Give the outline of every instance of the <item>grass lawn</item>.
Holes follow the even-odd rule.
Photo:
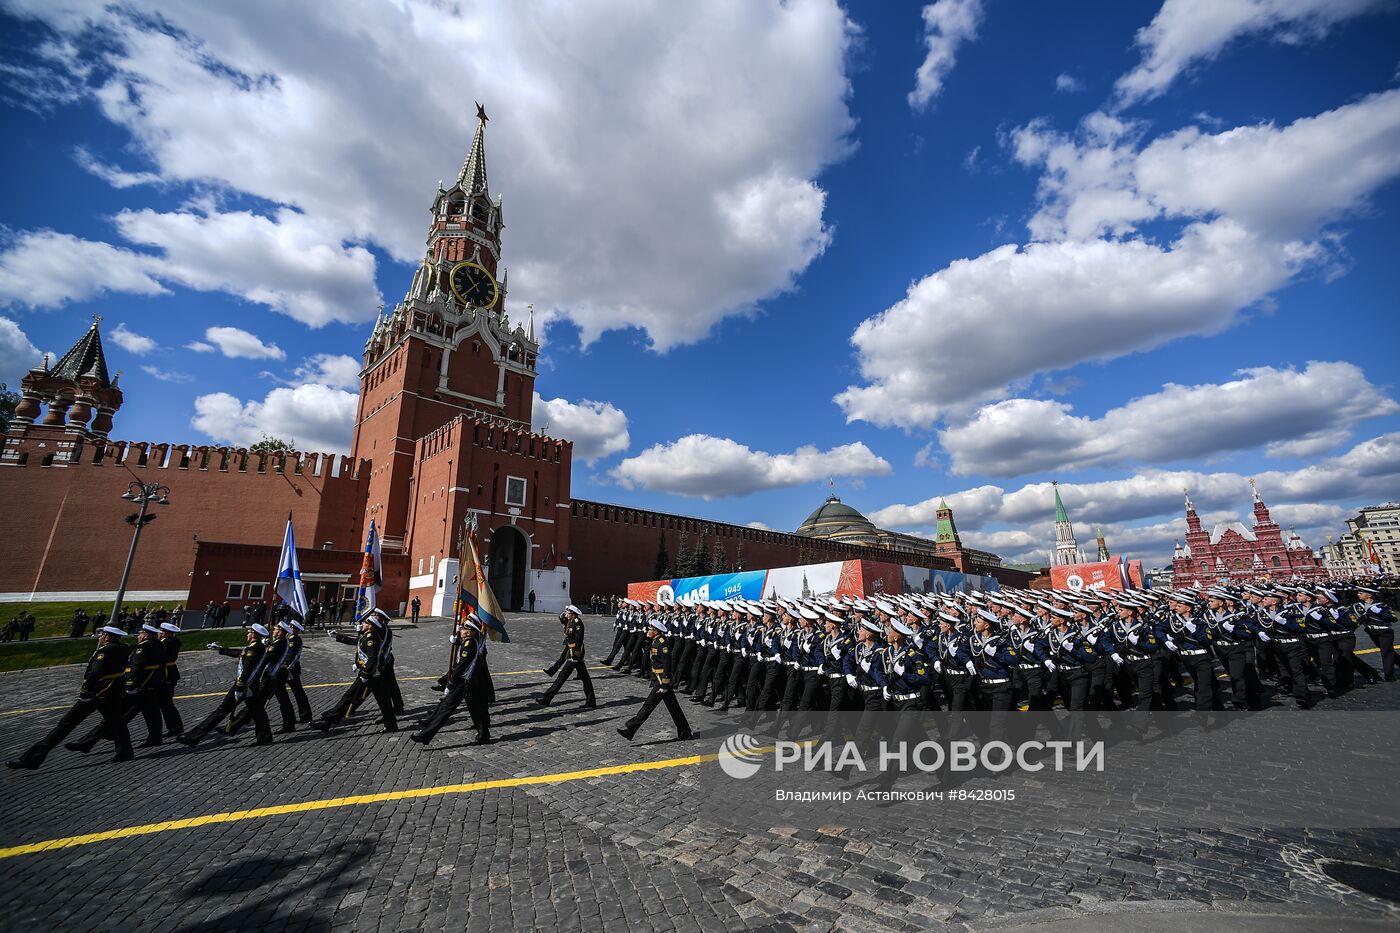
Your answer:
[[[12,671],[86,662],[96,648],[96,638],[66,639],[56,641],[0,643],[0,672]],[[217,630],[190,630],[182,636],[183,650],[199,649],[212,641],[227,647],[241,646],[247,640],[243,629],[221,629]]]
[[[56,601],[58,602],[0,603],[0,626],[26,611],[34,613],[37,627],[30,638],[37,638],[69,635],[72,617],[77,608],[85,609],[90,620],[97,611],[111,612],[111,602]],[[162,608],[169,610],[185,604],[181,601],[161,601],[146,603],[137,601],[124,603],[124,607],[135,611],[146,605],[151,609]]]

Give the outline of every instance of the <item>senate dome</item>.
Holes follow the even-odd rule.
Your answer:
[[[860,544],[875,544],[879,531],[871,521],[854,508],[841,502],[834,493],[796,529],[795,534],[813,538],[830,539]]]

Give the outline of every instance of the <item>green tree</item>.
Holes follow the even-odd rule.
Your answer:
[[[689,548],[688,536],[686,532],[682,531],[679,536],[678,547],[674,573],[676,577],[681,578],[695,576],[695,565],[694,556]]]
[[[742,540],[737,543],[734,565],[734,570],[741,573],[744,569],[744,544]]]
[[[702,532],[694,552],[695,571],[694,576],[707,576],[714,572],[711,566],[711,556],[708,545],[708,536]]]
[[[11,391],[5,383],[0,383],[0,433],[6,432],[14,415],[21,396],[17,392]]]
[[[661,580],[670,578],[670,559],[667,548],[665,532],[659,532],[658,548],[653,576],[653,580]]]
[[[717,539],[714,543],[711,562],[712,573],[729,573],[731,569],[728,563],[726,552],[723,543]]]
[[[250,446],[250,451],[268,451],[272,452],[281,451],[291,452],[295,450],[294,441],[290,442],[272,437],[264,433],[261,440]]]

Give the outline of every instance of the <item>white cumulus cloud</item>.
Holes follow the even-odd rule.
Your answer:
[[[982,0],[938,0],[923,7],[925,58],[916,72],[915,87],[908,95],[908,103],[916,110],[924,110],[942,91],[945,79],[954,66],[959,49],[964,43],[975,38],[983,15]]]
[[[1177,77],[1195,64],[1212,60],[1231,42],[1250,35],[1265,35],[1289,44],[1324,34],[1335,24],[1383,5],[1386,0],[1165,0],[1151,22],[1137,32],[1136,43],[1142,50],[1142,62],[1118,80],[1116,90],[1120,103],[1128,104],[1162,95]]]
[[[864,384],[849,387],[835,398],[849,418],[909,428],[930,426],[955,407],[1002,398],[1037,374],[1150,349],[1183,336],[1220,333],[1252,307],[1267,308],[1271,294],[1332,257],[1331,233],[1321,227],[1362,204],[1371,193],[1400,173],[1400,91],[1389,91],[1283,127],[1264,124],[1208,134],[1182,129],[1140,149],[1142,128],[1105,113],[1090,114],[1073,140],[1034,122],[1011,133],[1015,157],[1024,164],[1045,167],[1039,191],[1040,209],[1029,224],[1036,241],[1025,246],[1005,245],[975,258],[959,260],[913,284],[902,301],[861,323],[852,336]],[[1137,230],[1147,220],[1172,221],[1181,228],[1165,245]]]
[[[859,441],[822,451],[812,446],[802,446],[790,453],[775,454],[752,449],[731,439],[695,434],[668,443],[654,445],[636,456],[622,461],[610,472],[619,483],[628,489],[639,488],[707,499],[746,495],[756,491],[798,485],[838,475],[845,476],[885,475],[892,472],[891,465]]]
[[[346,453],[349,449],[357,403],[357,394],[323,385],[308,384],[295,387],[280,387],[272,390],[261,400],[243,401],[228,393],[220,392],[198,396],[194,402],[195,413],[190,425],[216,442],[248,447],[266,435],[286,441],[301,450]]]
[[[1252,521],[1249,477],[1233,472],[1146,469],[1118,479],[1081,483],[1061,482],[1058,487],[1082,546],[1092,545],[1094,527],[1102,525],[1111,551],[1159,564],[1169,559],[1171,543],[1185,535],[1183,490],[1189,488],[1192,501],[1207,528],[1217,522]],[[1342,534],[1344,518],[1356,510],[1347,506],[1392,498],[1400,483],[1400,433],[1389,433],[1357,444],[1345,453],[1296,470],[1264,471],[1254,476],[1275,521],[1286,527],[1295,527],[1310,546],[1319,547],[1325,533]],[[1050,482],[1035,482],[1011,490],[991,484],[946,494],[962,537],[971,546],[993,550],[1009,561],[1047,561],[1053,546],[1054,490]],[[867,513],[876,526],[919,532],[933,528],[941,495],[916,502],[895,504]]]
[[[835,0],[653,4],[645,13],[611,0],[554,5],[545,16],[529,5],[497,0],[467,5],[418,2],[340,5],[253,3],[185,4],[20,1],[16,13],[44,21],[58,36],[50,61],[57,79],[96,76],[63,86],[86,89],[104,117],[130,135],[128,149],[164,183],[237,193],[275,206],[268,215],[139,212],[122,220],[122,233],[158,251],[169,274],[195,287],[225,290],[308,322],[369,320],[374,310],[371,244],[404,263],[422,258],[427,209],[439,178],[451,183],[469,144],[476,99],[489,109],[488,154],[492,192],[503,197],[512,309],[533,302],[542,324],[564,317],[578,324],[587,343],[610,329],[642,328],[657,349],[703,338],[717,322],[790,288],[831,237],[817,176],[851,148],[847,51],[857,30]],[[119,186],[146,175],[109,169],[107,153],[91,152],[91,169]],[[57,279],[54,288],[71,301],[70,286]]]
[[[358,387],[361,361],[344,354],[315,354],[295,370],[295,380],[299,383],[319,383],[336,388],[353,389]]]
[[[157,342],[153,339],[130,330],[124,322],[120,322],[110,333],[110,337],[118,346],[136,355],[143,355],[149,353],[157,348]]]
[[[1184,511],[1183,490],[1188,488],[1198,511],[1238,509],[1251,501],[1247,476],[1232,472],[1145,469],[1124,478],[1083,483],[1061,482],[1058,488],[1074,522],[1107,523],[1136,521]],[[1400,483],[1400,433],[1390,433],[1358,443],[1344,453],[1295,470],[1264,471],[1254,475],[1262,493],[1269,504],[1338,503],[1392,498]],[[977,530],[1000,523],[1021,527],[1054,518],[1054,490],[1050,482],[1034,482],[1010,491],[995,485],[986,485],[946,495],[961,529]],[[921,528],[934,524],[939,495],[915,503],[895,504],[870,512],[869,518],[883,528]]]
[[[0,317],[0,382],[6,383],[13,390],[17,390],[19,379],[32,368],[39,364],[43,355],[39,349],[34,345],[16,322],[4,317]]]
[[[167,291],[155,275],[154,258],[129,250],[49,230],[23,232],[12,239],[0,254],[0,303],[49,309],[109,293],[157,295]]]
[[[1151,464],[1171,463],[1266,445],[1271,453],[1295,456],[1316,456],[1348,440],[1355,425],[1369,418],[1400,412],[1400,405],[1368,381],[1361,369],[1347,362],[1310,362],[1303,371],[1266,367],[1242,371],[1234,382],[1188,386],[1168,384],[1160,392],[1131,400],[1098,418],[1075,416],[1070,405],[1058,401],[1016,398],[980,408],[972,419],[940,431],[939,442],[951,458],[952,473],[1001,476],[1137,462]]]
[[[573,441],[573,457],[589,465],[602,458],[627,449],[630,444],[626,414],[610,403],[587,400],[573,402],[560,398],[545,400],[536,392],[533,404],[533,430],[547,435]]]
[[[266,344],[254,334],[239,328],[224,326],[208,327],[205,332],[205,341],[197,341],[188,345],[188,348],[201,352],[209,352],[216,349],[228,358],[258,359],[285,359],[285,352],[274,344]]]

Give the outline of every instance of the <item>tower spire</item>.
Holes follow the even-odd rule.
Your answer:
[[[1051,481],[1055,492],[1055,551],[1052,559],[1055,565],[1071,565],[1083,562],[1083,554],[1079,547],[1071,524],[1058,489],[1058,481]]]
[[[472,143],[458,179],[458,186],[469,196],[478,194],[489,195],[484,144],[484,131],[488,118],[483,106],[477,103],[477,124]]]

